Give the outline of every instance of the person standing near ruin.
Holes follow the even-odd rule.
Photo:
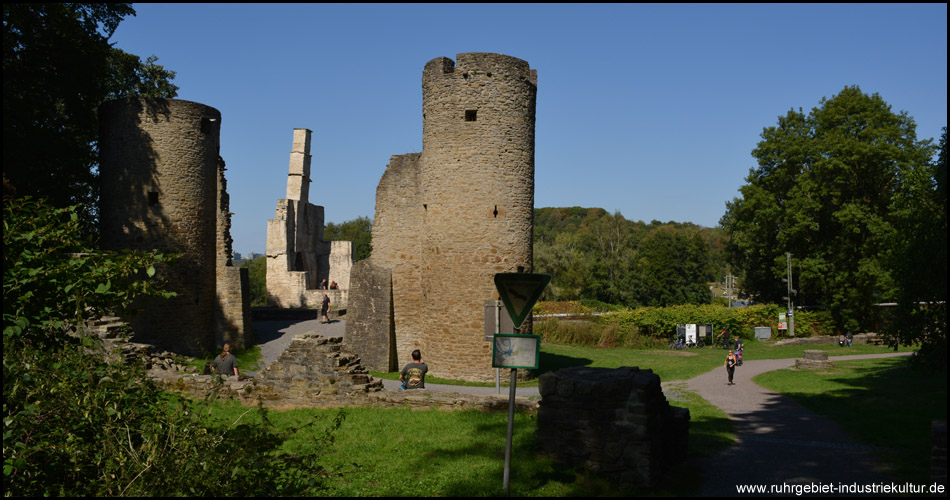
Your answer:
[[[227,343],[225,343],[222,348],[222,353],[214,359],[213,364],[215,371],[222,376],[228,376],[232,375],[238,378],[238,364],[235,356],[230,353],[231,346]]]
[[[323,298],[321,308],[321,315],[323,322],[323,324],[327,324],[329,322],[328,315],[330,308],[330,300],[327,294],[323,294]]]
[[[399,390],[408,389],[425,389],[425,376],[428,370],[427,365],[421,360],[421,351],[417,349],[411,352],[412,362],[407,364],[400,373],[399,379],[402,383]]]
[[[738,361],[732,349],[730,349],[725,361],[724,366],[726,368],[728,376],[728,385],[734,385],[733,378],[736,365]]]

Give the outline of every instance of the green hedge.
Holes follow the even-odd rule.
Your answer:
[[[754,339],[754,328],[764,326],[772,327],[772,337],[784,336],[787,332],[777,330],[778,315],[785,308],[777,305],[756,305],[745,307],[729,307],[713,304],[709,305],[684,305],[665,307],[646,307],[612,312],[598,316],[591,316],[588,322],[567,322],[550,319],[542,319],[535,321],[534,331],[549,342],[608,347],[624,346],[631,347],[655,347],[674,335],[678,324],[713,324],[714,335],[723,329],[746,339]],[[823,312],[795,311],[795,336],[802,337],[833,334],[833,323],[830,314]],[[541,304],[536,311],[549,311],[559,309],[549,304]]]

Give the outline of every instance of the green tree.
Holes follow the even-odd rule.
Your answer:
[[[898,290],[898,306],[891,330],[897,342],[905,345],[922,344],[916,361],[923,362],[925,369],[947,369],[947,344],[946,337],[947,315],[947,132],[944,126],[939,143],[937,161],[922,168],[907,170],[902,177],[902,186],[895,200],[895,208],[899,221],[894,245],[896,249],[893,270]]]
[[[372,250],[372,221],[367,217],[359,217],[356,219],[337,224],[331,222],[326,225],[324,232],[324,241],[351,241],[353,244],[353,255],[354,261],[359,261],[370,257]]]
[[[268,298],[266,286],[266,264],[267,256],[262,256],[249,261],[244,262],[243,265],[249,268],[249,284],[252,306],[265,306],[268,302]]]
[[[708,249],[707,245],[698,231],[683,231],[667,225],[656,228],[647,235],[640,244],[637,255],[639,276],[637,292],[639,303],[649,306],[666,306],[684,304],[709,304],[711,297],[707,282],[709,278]]]
[[[733,266],[744,271],[743,288],[761,302],[780,302],[785,294],[785,252],[793,253],[798,304],[817,305],[831,313],[838,328],[853,330],[879,325],[881,311],[875,304],[895,297],[894,281],[888,270],[888,258],[892,252],[897,220],[891,204],[907,172],[925,166],[933,152],[931,141],[917,141],[914,120],[904,112],[896,113],[878,94],[866,95],[855,85],[828,99],[824,99],[807,114],[792,109],[773,126],[766,128],[753,154],[759,165],[750,171],[739,197],[727,203],[727,210],[720,223],[731,237],[727,249]]]
[[[98,174],[98,107],[104,100],[131,95],[143,95],[153,97],[176,97],[178,88],[171,84],[174,74],[157,64],[154,55],[142,63],[139,58],[111,46],[108,41],[123,18],[135,13],[130,4],[101,4],[3,3],[3,149],[4,177],[20,196],[28,195],[46,199],[56,207],[82,205],[83,228],[88,232],[96,233],[98,191],[96,183]]]

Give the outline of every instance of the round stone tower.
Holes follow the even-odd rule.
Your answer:
[[[421,343],[424,359],[431,359],[437,375],[469,379],[486,379],[492,377],[490,342],[485,340],[484,301],[499,298],[492,277],[499,272],[531,272],[532,263],[535,121],[537,74],[526,61],[505,55],[488,53],[458,53],[456,63],[444,56],[427,62],[423,74],[423,148],[420,179],[422,198],[422,302],[427,310],[425,332]],[[530,323],[526,323],[521,333],[530,333]]]
[[[158,277],[166,282],[166,288],[179,294],[171,299],[145,299],[136,304],[139,313],[131,318],[135,340],[156,344],[179,353],[196,354],[214,347],[215,276],[217,163],[219,156],[220,111],[203,104],[175,99],[129,98],[103,103],[99,109],[100,128],[101,246],[105,249],[159,250],[184,254],[175,264],[158,270]]]

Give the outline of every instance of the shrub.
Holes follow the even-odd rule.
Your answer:
[[[268,496],[318,493],[326,473],[317,462],[320,452],[332,443],[332,433],[344,420],[341,412],[307,454],[292,455],[281,451],[284,441],[298,429],[275,430],[260,407],[262,425],[204,423],[208,402],[192,402],[167,395],[150,380],[142,366],[125,366],[104,356],[98,337],[77,336],[88,318],[127,307],[139,295],[171,295],[147,278],[155,275],[154,266],[173,260],[157,252],[102,252],[82,240],[75,209],[53,209],[39,201],[4,199],[3,270],[3,487],[5,496],[97,496],[101,495],[224,496]]]

